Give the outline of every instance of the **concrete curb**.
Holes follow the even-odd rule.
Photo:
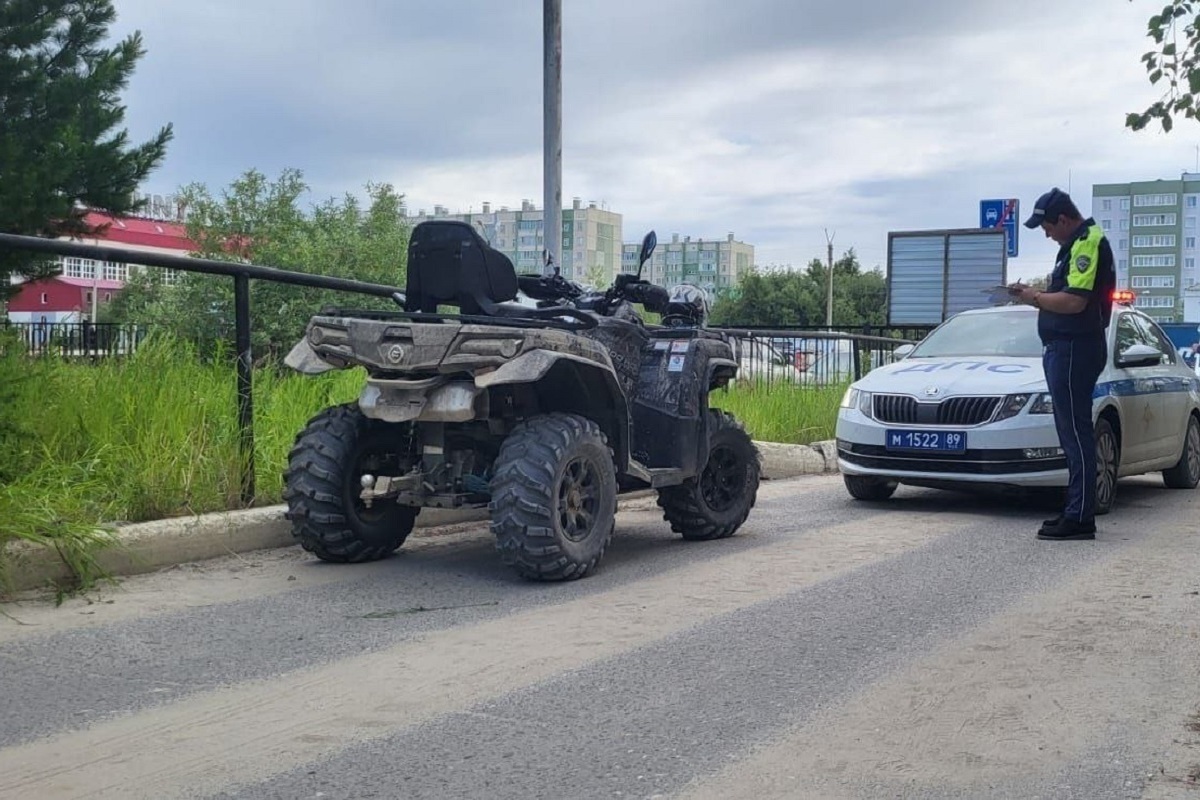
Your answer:
[[[215,513],[126,525],[116,528],[120,546],[97,553],[97,563],[112,576],[123,576],[148,572],[179,564],[258,550],[294,546],[289,522],[282,517],[286,506],[276,505],[256,509]],[[756,442],[762,458],[763,479],[776,480],[837,471],[836,447],[830,440],[809,445]],[[8,591],[13,592],[71,583],[72,575],[56,551],[19,542],[9,545],[6,552],[9,580]],[[419,537],[421,530],[486,520],[486,510],[458,510],[424,509],[418,517],[414,534]],[[622,495],[620,507],[653,496],[653,491],[647,490]]]

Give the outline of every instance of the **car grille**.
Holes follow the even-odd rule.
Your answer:
[[[958,426],[970,426],[982,424],[992,417],[1003,398],[995,396],[969,397],[956,397],[933,403],[919,403],[915,398],[904,395],[877,395],[873,396],[873,415],[876,420],[887,423]]]
[[[875,394],[873,400],[873,415],[875,419],[882,422],[897,423],[916,423],[918,414],[917,401],[912,397],[896,395],[883,395]]]

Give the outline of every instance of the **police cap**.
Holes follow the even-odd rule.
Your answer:
[[[1069,210],[1073,205],[1070,196],[1056,187],[1039,197],[1035,204],[1033,213],[1024,224],[1027,228],[1033,229],[1038,227],[1047,219],[1055,220],[1061,214]]]

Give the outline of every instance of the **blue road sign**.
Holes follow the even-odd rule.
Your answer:
[[[980,201],[980,227],[988,229],[993,228],[1003,228],[1006,234],[1007,254],[1009,258],[1018,256],[1019,220],[1019,201],[1015,199],[994,199]]]

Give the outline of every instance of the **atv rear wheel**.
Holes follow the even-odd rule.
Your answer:
[[[518,425],[505,439],[496,460],[492,482],[491,526],[502,561],[524,578],[547,581],[568,580],[583,577],[596,566],[612,537],[615,522],[617,487],[612,451],[596,423],[575,414],[554,413],[535,417]]]
[[[398,505],[390,501],[378,501],[368,509],[361,499],[361,475],[393,467],[406,429],[367,419],[355,403],[328,408],[312,419],[296,439],[285,474],[284,497],[288,506],[286,517],[292,521],[293,534],[305,550],[328,562],[353,563],[382,559],[398,549],[412,531],[419,508]]]
[[[706,465],[700,475],[681,484],[660,489],[658,495],[658,505],[662,508],[664,519],[670,523],[672,530],[693,541],[711,540],[731,537],[744,522],[755,503],[760,479],[760,465],[758,453],[750,437],[731,414],[714,409],[709,411],[709,452]]]

